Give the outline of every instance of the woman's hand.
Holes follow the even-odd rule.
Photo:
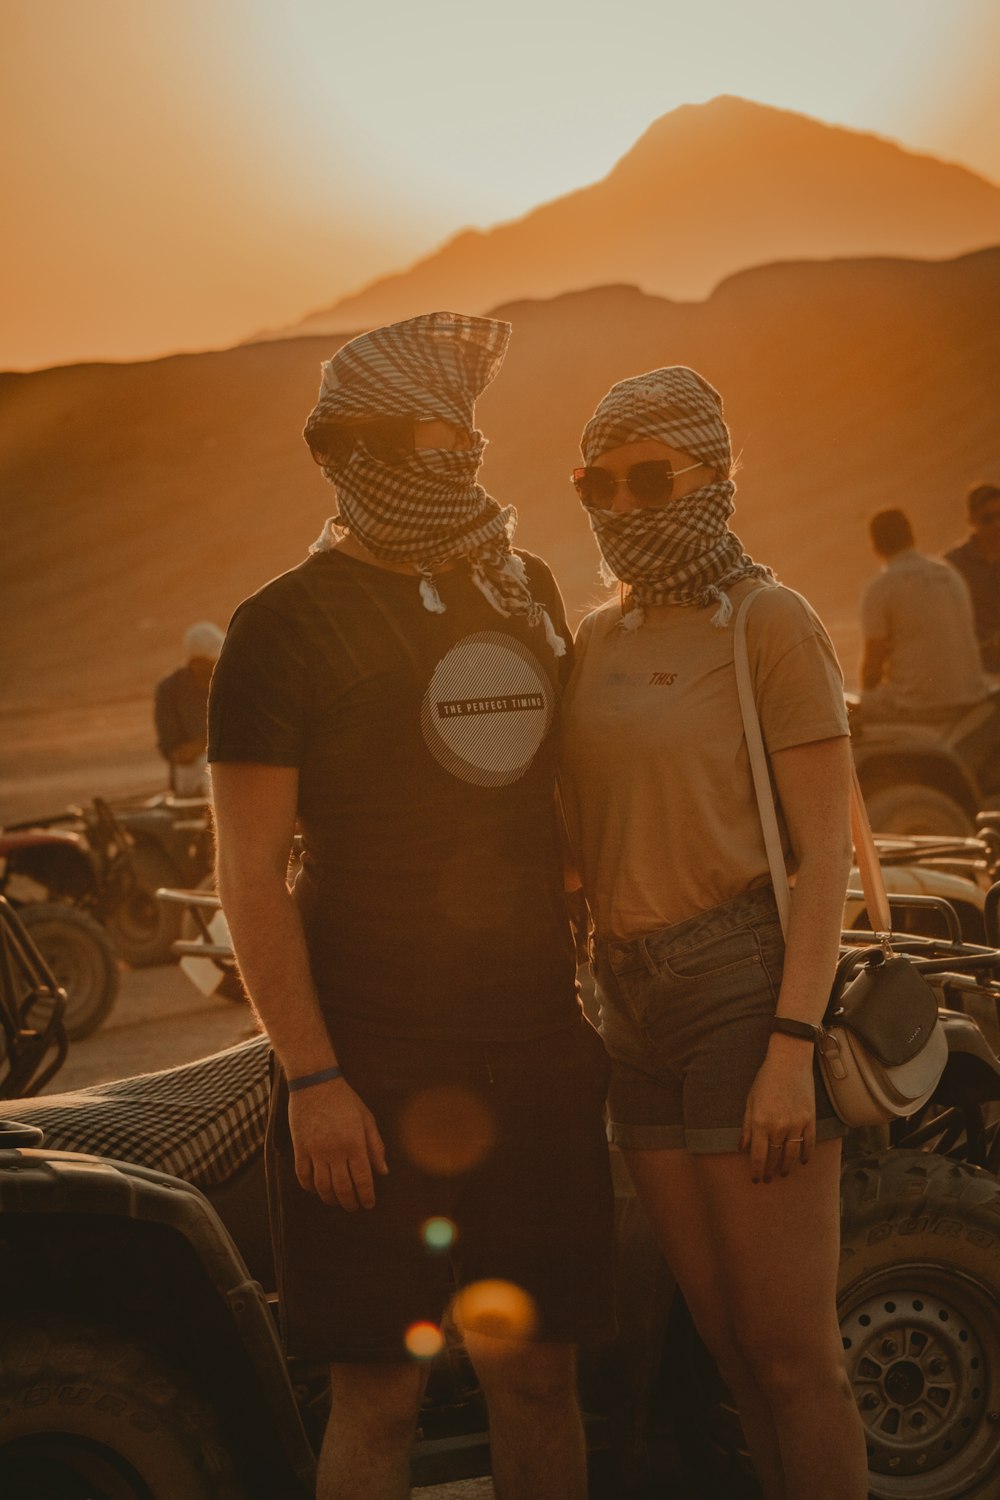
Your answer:
[[[769,1183],[775,1174],[787,1177],[793,1163],[808,1164],[815,1142],[815,1091],[812,1071],[813,1047],[799,1040],[777,1034],[772,1036],[766,1057],[747,1096],[740,1149],[749,1150],[752,1181]]]
[[[838,737],[774,751],[771,761],[797,867],[791,903],[781,985],[777,1000],[777,1014],[817,1024],[821,1021],[837,961],[844,896],[852,857],[848,813],[851,762],[849,739]],[[815,1144],[815,1094],[812,1069],[814,1050],[811,1044],[776,1032],[771,1036],[766,1056],[747,1098],[741,1147],[749,1151],[752,1180],[769,1182],[776,1173],[786,1177],[794,1164],[807,1165]]]

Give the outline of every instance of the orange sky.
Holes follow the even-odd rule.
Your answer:
[[[993,0],[737,0],[618,0],[612,37],[606,5],[576,0],[569,25],[565,0],[509,0],[501,7],[474,7],[466,0],[370,1],[352,9],[329,0],[11,0],[1,0],[0,19],[3,124],[0,368],[25,368],[86,358],[132,358],[234,342],[263,327],[283,324],[413,259],[465,224],[495,222],[603,175],[655,117],[680,104],[732,92],[884,135],[965,164],[1000,183],[1000,9]]]

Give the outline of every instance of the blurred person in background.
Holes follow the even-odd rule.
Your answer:
[[[596,537],[608,582],[619,581],[620,596],[584,618],[576,637],[576,661],[564,704],[560,782],[569,833],[593,917],[593,963],[604,1038],[612,1060],[608,1126],[701,1335],[734,1397],[766,1500],[863,1500],[867,1493],[866,1443],[846,1372],[836,1309],[842,1128],[815,1067],[815,1044],[835,971],[851,852],[848,811],[850,752],[841,673],[829,638],[808,604],[750,558],[728,526],[735,488],[730,438],[718,392],[695,371],[675,365],[622,381],[609,390],[585,428],[574,483]],[[786,859],[795,877],[786,947],[772,885],[739,704],[734,659],[734,618],[751,595],[747,642],[758,712],[782,816]]]
[[[200,622],[191,626],[183,637],[186,663],[156,685],[154,699],[154,718],[158,749],[168,764],[171,790],[180,797],[203,797],[209,795],[209,782],[207,766],[207,704],[211,677],[225,637],[223,631],[212,622]]]
[[[871,545],[883,564],[882,571],[864,589],[861,600],[863,651],[860,671],[864,715],[876,721],[949,723],[989,696],[990,686],[983,674],[968,587],[954,567],[918,552],[909,518],[900,509],[887,509],[872,516],[869,522]]]
[[[967,513],[970,532],[966,540],[945,553],[946,560],[962,574],[970,591],[977,637],[984,669],[991,674],[1000,676],[1000,487],[989,483],[979,483],[970,488],[967,498]]]
[[[210,746],[218,836],[218,884],[244,981],[271,1039],[278,1063],[267,1144],[283,1336],[290,1354],[331,1363],[331,1414],[319,1462],[319,1500],[399,1500],[410,1493],[410,1451],[428,1367],[457,1280],[457,1320],[488,1404],[495,1492],[509,1500],[584,1500],[586,1453],[575,1389],[575,1344],[605,1340],[613,1329],[611,1278],[612,1193],[603,1118],[607,1055],[577,1002],[555,799],[556,713],[570,658],[562,599],[545,563],[510,546],[516,518],[476,482],[486,440],[475,424],[475,400],[501,367],[511,325],[439,311],[359,336],[327,362],[305,440],[336,492],[337,509],[303,563],[265,586],[235,612],[211,687]],[[285,877],[296,818],[302,827],[303,861],[292,893]]]

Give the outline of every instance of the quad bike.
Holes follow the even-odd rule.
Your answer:
[[[941,907],[938,900],[914,900],[898,908],[895,919],[901,932],[937,937],[962,937],[969,943],[985,942],[984,911],[988,889],[1000,878],[1000,811],[978,813],[974,836],[918,835],[878,835],[876,841],[887,891],[897,896],[944,899],[948,907]],[[844,927],[863,928],[868,920],[860,890],[851,889],[845,909]],[[958,916],[959,934],[949,931],[947,908]],[[859,884],[856,871],[851,880],[852,888]]]
[[[972,833],[979,809],[1000,807],[1000,690],[984,702],[966,711],[951,724],[935,725],[913,722],[876,722],[866,717],[856,696],[848,696],[853,753],[870,820],[875,833],[963,835]]]
[[[1000,884],[988,893],[984,914],[988,947],[960,942],[956,914],[944,914],[954,940],[896,935],[892,947],[911,956],[938,993],[950,1053],[945,1072],[931,1101],[913,1117],[876,1129],[850,1132],[844,1147],[838,1310],[849,1375],[866,1430],[871,1500],[993,1500],[1000,1491],[1000,1050]],[[748,1500],[759,1498],[731,1399],[683,1313],[677,1335],[689,1361],[685,1379],[677,1379],[678,1361],[660,1374],[667,1401],[674,1402],[685,1451],[702,1466],[704,1493]]]
[[[66,996],[17,913],[6,898],[0,896],[0,1101],[34,1096],[51,1081],[64,1062],[67,1052],[67,1036],[64,1024]]]
[[[0,1279],[17,1293],[0,1302],[0,1493],[12,1500],[139,1500],[159,1493],[194,1500],[307,1500],[328,1402],[325,1368],[285,1359],[276,1331],[274,1285],[263,1173],[263,1140],[268,1094],[268,1042],[260,1036],[216,1056],[168,1072],[5,1105],[7,1149],[0,1149]],[[939,994],[950,1057],[935,1096],[918,1116],[895,1127],[851,1133],[844,1155],[839,1310],[850,1376],[868,1438],[871,1494],[877,1500],[995,1500],[1000,1462],[1000,1126],[1000,929],[1000,885],[985,897],[983,944],[900,933],[893,943],[913,956]],[[619,1337],[582,1361],[580,1377],[594,1500],[631,1500],[684,1491],[709,1500],[748,1500],[757,1493],[732,1405],[692,1327],[617,1155],[614,1151]],[[485,1405],[456,1335],[433,1358],[413,1468],[415,1482],[431,1483],[489,1472]],[[946,928],[958,935],[958,916],[945,912]],[[872,939],[860,932],[845,934],[848,944]]]
[[[156,891],[163,886],[197,886],[210,884],[214,855],[210,802],[203,798],[181,798],[165,795],[114,805],[113,814],[118,829],[128,838],[134,879],[126,900],[117,907],[108,924],[118,951],[134,968],[171,962],[174,957],[173,945],[182,934],[182,912],[157,900]]]
[[[6,829],[4,837],[22,844],[15,868],[49,893],[44,899],[70,901],[84,908],[108,930],[118,956],[135,968],[172,961],[172,945],[181,934],[181,913],[158,902],[155,893],[160,886],[194,886],[209,879],[213,858],[210,807],[207,799],[184,799],[159,795],[112,803],[96,796],[91,804]],[[72,869],[60,847],[74,845],[78,856]]]
[[[64,1025],[70,1039],[82,1038],[97,1029],[112,1009],[119,991],[119,973],[115,950],[104,922],[115,898],[119,853],[105,844],[97,848],[79,830],[32,826],[0,830],[0,893],[13,905],[66,994]]]

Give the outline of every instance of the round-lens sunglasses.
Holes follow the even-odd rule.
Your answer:
[[[666,503],[672,498],[674,477],[702,467],[701,461],[676,471],[669,460],[653,460],[634,464],[628,470],[624,478],[618,479],[608,470],[599,466],[579,467],[573,470],[570,478],[582,503],[590,508],[605,509],[610,507],[619,488],[625,485],[640,506],[652,506]]]
[[[310,449],[317,463],[342,465],[348,462],[357,443],[361,442],[373,458],[384,463],[398,463],[414,452],[414,419],[410,417],[394,417],[350,424],[329,422],[312,431],[309,438]]]

